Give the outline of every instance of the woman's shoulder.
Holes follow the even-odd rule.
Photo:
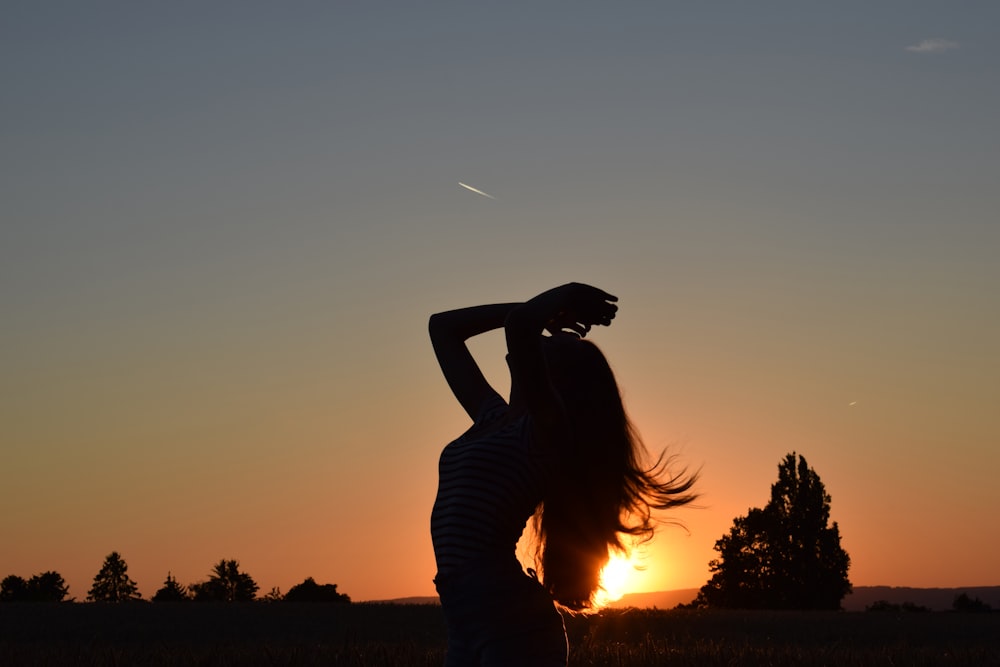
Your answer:
[[[527,425],[530,421],[530,417],[525,411],[511,407],[499,394],[495,394],[481,404],[475,421],[459,439],[462,443],[472,440],[478,440],[502,442],[509,444],[511,440],[525,440],[529,438]]]
[[[481,404],[473,425],[474,429],[480,428],[496,422],[506,417],[510,407],[508,404],[498,393],[494,392],[488,397]]]

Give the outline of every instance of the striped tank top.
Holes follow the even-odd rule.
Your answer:
[[[431,535],[439,575],[450,573],[463,564],[481,557],[514,558],[516,545],[528,520],[542,500],[545,483],[545,470],[542,457],[531,445],[530,429],[527,415],[506,421],[508,405],[498,394],[484,403],[474,424],[466,433],[446,446],[440,456],[438,490],[431,514]]]

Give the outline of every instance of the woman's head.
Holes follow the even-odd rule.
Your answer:
[[[627,420],[618,385],[613,370],[599,347],[590,341],[569,335],[547,337],[542,347],[551,384],[573,417],[584,417],[584,411],[595,410],[618,425],[623,427]]]
[[[550,381],[563,398],[586,397],[589,389],[597,393],[592,399],[595,403],[602,399],[608,399],[618,395],[618,387],[612,370],[607,360],[599,348],[591,341],[568,334],[543,337],[542,349],[545,358]]]

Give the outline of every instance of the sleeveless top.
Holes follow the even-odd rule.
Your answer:
[[[431,516],[431,535],[439,575],[446,575],[464,564],[483,558],[515,558],[516,544],[527,522],[542,500],[545,486],[545,466],[541,454],[532,447],[529,420],[527,414],[504,422],[508,409],[506,402],[497,393],[484,403],[472,427],[444,448],[439,461],[439,485]]]

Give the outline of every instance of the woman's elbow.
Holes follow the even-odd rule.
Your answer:
[[[438,312],[431,315],[428,320],[428,332],[432,340],[448,338],[455,336],[454,323],[449,317],[447,312],[443,313]]]
[[[444,318],[442,313],[433,313],[428,319],[428,330],[432,336],[435,332],[444,329]]]

